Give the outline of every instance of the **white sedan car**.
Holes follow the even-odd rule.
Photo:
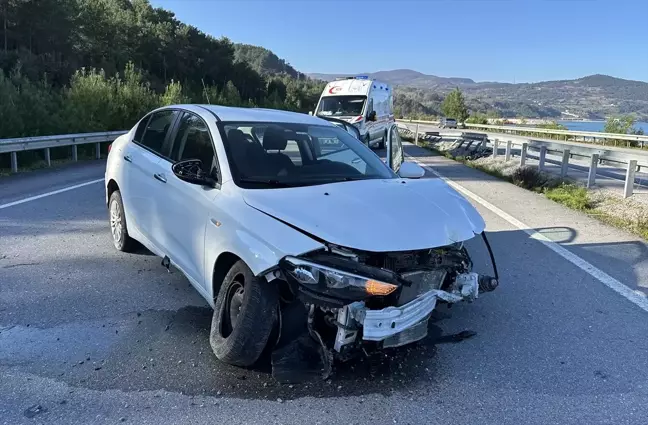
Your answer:
[[[178,268],[214,310],[210,340],[215,355],[224,362],[245,367],[256,362],[268,344],[276,344],[287,324],[301,323],[329,359],[345,358],[370,346],[381,348],[400,346],[426,337],[427,320],[438,301],[450,303],[477,298],[478,292],[495,289],[498,278],[472,273],[472,263],[462,242],[483,234],[485,223],[475,208],[440,179],[421,179],[425,171],[415,163],[403,162],[402,146],[395,124],[388,133],[386,162],[348,132],[326,120],[304,114],[273,110],[200,105],[174,105],[154,110],[140,120],[128,133],[115,140],[110,147],[105,178],[106,199],[114,245],[120,251],[131,251],[138,242],[162,258],[162,266]]]

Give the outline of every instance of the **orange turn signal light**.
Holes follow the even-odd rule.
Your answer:
[[[366,291],[369,295],[377,295],[384,296],[389,294],[393,292],[397,289],[396,285],[386,283],[370,279],[366,283],[365,287]]]

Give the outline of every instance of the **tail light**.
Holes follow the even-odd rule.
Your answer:
[[[112,145],[112,143],[109,144],[107,149],[108,153],[110,153]]]

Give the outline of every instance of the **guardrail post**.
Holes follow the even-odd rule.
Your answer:
[[[538,169],[543,171],[545,162],[547,149],[546,146],[542,146],[540,149],[539,160]]]
[[[72,148],[72,160],[76,162],[78,159],[77,145],[73,145]]]
[[[492,156],[493,158],[497,158],[499,146],[499,141],[498,139],[494,139],[493,144],[493,151]]]
[[[414,144],[418,146],[419,130],[419,125],[417,122],[416,127],[415,135],[415,139]]]
[[[636,170],[637,164],[637,160],[630,160],[628,163],[624,191],[624,197],[627,198],[633,194],[633,190]]]
[[[17,173],[18,171],[17,153],[15,152],[11,152],[11,169],[13,173]]]
[[[101,157],[100,144],[98,141],[95,145],[95,157],[98,161]]]
[[[520,159],[520,166],[525,166],[528,147],[528,143],[523,143],[522,145]]]
[[[586,187],[589,188],[593,187],[595,183],[597,167],[599,160],[599,154],[592,154],[588,175],[588,177]]]
[[[511,159],[512,141],[508,140],[510,141],[507,141],[505,155],[505,161],[509,161]]]
[[[46,163],[48,167],[51,167],[51,161],[50,152],[50,148],[45,148],[45,153],[44,151],[45,159]]]
[[[567,176],[569,163],[570,155],[570,150],[566,148],[563,152],[561,167],[561,177],[563,177]]]

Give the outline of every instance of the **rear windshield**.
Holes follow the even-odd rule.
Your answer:
[[[366,102],[366,96],[328,96],[322,98],[316,112],[317,115],[330,116],[358,116],[363,114],[364,106]]]

